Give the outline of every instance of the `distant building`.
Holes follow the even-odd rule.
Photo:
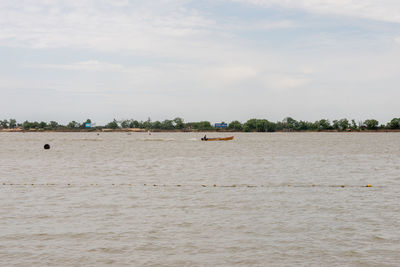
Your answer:
[[[226,123],[215,123],[214,127],[217,128],[227,128],[228,126],[228,124]]]

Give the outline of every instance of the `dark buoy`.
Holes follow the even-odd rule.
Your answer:
[[[49,144],[45,144],[44,147],[44,149],[50,149],[50,145]]]

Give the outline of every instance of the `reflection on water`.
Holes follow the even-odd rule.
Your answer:
[[[349,265],[362,266],[397,265],[400,260],[400,237],[398,233],[400,216],[398,190],[400,179],[400,133],[313,133],[235,134],[235,140],[226,142],[201,142],[202,133],[154,133],[151,137],[144,133],[100,133],[0,133],[0,257],[5,265],[129,265],[291,265]],[[44,143],[52,145],[50,150],[43,150]]]

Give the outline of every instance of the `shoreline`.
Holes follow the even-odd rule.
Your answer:
[[[217,129],[219,130],[150,130],[151,133],[395,133],[399,133],[400,129],[389,129],[367,130],[341,131],[333,130],[329,130],[313,131],[309,130],[299,131],[294,130],[288,131],[261,132],[253,131],[249,132],[229,130],[223,130]],[[75,133],[84,132],[91,133],[89,132],[98,133],[113,133],[117,132],[136,133],[147,133],[149,130],[141,129],[133,129],[127,128],[125,129],[63,129],[55,130],[33,129],[28,130],[18,129],[0,129],[0,133],[27,133],[31,132],[36,133],[69,133],[67,132]]]

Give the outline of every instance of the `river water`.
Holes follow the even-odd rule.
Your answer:
[[[143,133],[0,133],[0,266],[149,266],[153,265],[176,266],[226,266],[239,265],[250,266],[399,266],[400,260],[400,133],[235,133],[234,141],[220,142],[201,142],[202,133],[154,133],[150,136]],[[209,137],[230,135],[208,133]],[[50,144],[51,150],[42,149],[45,143]]]

